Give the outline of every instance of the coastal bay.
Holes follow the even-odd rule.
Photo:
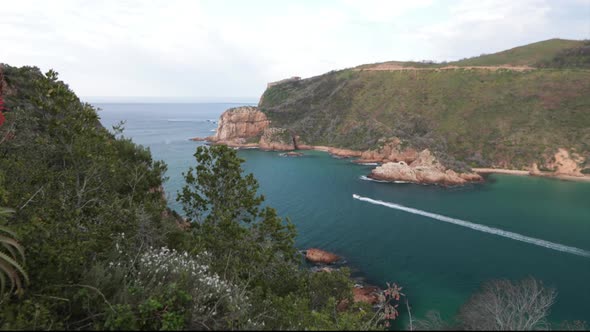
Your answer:
[[[444,223],[417,215],[355,200],[351,195],[356,194],[528,236],[590,251],[590,208],[587,204],[590,186],[586,183],[560,181],[552,179],[495,174],[486,175],[486,182],[450,188],[409,184],[382,183],[360,179],[374,167],[351,163],[349,159],[336,159],[325,152],[308,150],[299,158],[283,158],[276,152],[253,150],[239,150],[239,156],[246,160],[245,170],[254,174],[261,184],[260,190],[267,199],[266,203],[276,208],[281,216],[289,216],[298,228],[297,246],[301,248],[318,247],[342,256],[368,283],[382,285],[389,280],[403,285],[416,317],[424,316],[428,310],[439,310],[444,317],[450,317],[481,282],[495,278],[520,278],[531,275],[556,288],[559,294],[551,316],[553,320],[576,319],[589,319],[585,304],[590,298],[590,290],[586,282],[590,275],[590,259]],[[216,127],[215,120],[231,104],[100,104],[103,125],[108,126],[127,119],[125,134],[138,143],[148,146],[156,159],[163,159],[168,165],[169,181],[164,185],[170,205],[180,211],[174,195],[183,182],[180,174],[193,164],[192,155],[196,147],[205,143],[189,141],[189,137],[210,135]]]

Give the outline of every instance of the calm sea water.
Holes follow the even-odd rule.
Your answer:
[[[558,297],[551,314],[552,321],[581,319],[590,322],[590,258],[582,256],[590,250],[590,184],[547,179],[499,175],[491,175],[486,183],[453,188],[407,184],[389,184],[361,180],[361,176],[369,173],[371,167],[352,164],[347,160],[335,159],[322,152],[308,151],[301,158],[284,158],[273,152],[242,150],[238,154],[246,160],[244,168],[256,176],[269,205],[275,207],[281,215],[290,218],[298,230],[297,245],[302,248],[317,247],[332,251],[346,258],[350,266],[361,272],[368,282],[384,286],[385,282],[396,282],[404,287],[414,315],[420,317],[432,309],[440,311],[444,318],[451,317],[459,307],[484,281],[497,278],[517,279],[532,276],[557,289]],[[154,157],[167,163],[169,180],[165,185],[171,206],[181,212],[174,195],[183,186],[181,173],[194,163],[193,152],[202,143],[189,141],[190,137],[212,135],[218,116],[234,104],[97,104],[103,125],[109,127],[121,120],[127,120],[125,135],[138,143],[149,147]],[[353,194],[393,203],[493,228],[516,233],[535,239],[550,241],[559,246],[551,248],[500,236],[496,230],[484,232],[421,215],[353,199]],[[578,254],[561,251],[563,245],[583,250]]]

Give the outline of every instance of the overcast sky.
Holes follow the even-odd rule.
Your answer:
[[[247,97],[255,101],[264,90],[267,82],[293,76],[307,77],[361,64],[392,60],[451,60],[498,51],[529,43],[557,37],[568,39],[590,39],[590,0],[485,0],[451,1],[417,0],[405,1],[383,0],[236,1],[130,0],[104,1],[60,1],[0,0],[0,62],[16,66],[35,65],[45,71],[52,68],[59,72],[62,79],[80,96],[126,96],[185,97],[221,100],[228,97]]]

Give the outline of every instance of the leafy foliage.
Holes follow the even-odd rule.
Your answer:
[[[0,249],[0,292],[5,292],[7,278],[11,285],[11,291],[16,288],[17,293],[22,292],[22,282],[21,278],[28,282],[28,276],[26,272],[19,262],[20,259],[24,261],[25,257],[23,248],[15,239],[16,235],[11,231],[8,228],[0,226],[0,243],[2,246]],[[0,207],[0,221],[1,221],[13,212],[12,210]]]
[[[348,275],[333,274],[317,277],[301,267],[294,245],[295,230],[291,223],[278,217],[275,210],[263,205],[264,198],[257,193],[258,184],[252,175],[242,175],[241,161],[233,150],[223,147],[201,148],[196,151],[196,166],[186,173],[187,185],[179,196],[190,224],[179,215],[167,209],[161,188],[166,167],[162,162],[153,160],[149,151],[124,137],[120,126],[111,133],[101,126],[95,108],[81,102],[53,71],[42,74],[34,67],[16,68],[4,65],[6,121],[0,128],[0,205],[14,207],[15,212],[8,218],[2,218],[1,226],[11,230],[21,241],[18,247],[7,236],[3,238],[7,257],[14,260],[21,247],[26,248],[26,267],[3,265],[17,286],[28,277],[30,281],[17,297],[7,293],[1,298],[0,329],[121,329],[144,330],[217,329],[291,329],[297,326],[307,329],[353,328],[360,329],[379,327],[380,322],[369,308],[356,305],[340,313],[336,307],[342,296],[351,292]]]
[[[77,322],[88,314],[79,303],[84,300],[89,288],[78,286],[92,267],[109,258],[114,244],[114,234],[127,233],[130,245],[136,248],[163,243],[166,234],[176,232],[174,224],[162,216],[166,204],[159,192],[152,189],[161,186],[165,165],[152,159],[149,151],[124,138],[117,139],[100,125],[97,113],[90,105],[81,103],[72,91],[51,70],[44,76],[35,68],[28,67],[16,68],[4,65],[3,70],[7,87],[5,91],[6,121],[0,129],[0,168],[5,176],[0,196],[3,205],[15,207],[15,214],[2,222],[3,226],[12,229],[26,249],[27,271],[30,282],[21,299],[5,299],[1,320],[3,328],[76,328],[87,325],[89,321]],[[36,311],[48,313],[41,321],[30,320],[22,311],[32,309],[30,302],[35,303]],[[104,300],[91,309],[94,315],[104,307]]]
[[[190,168],[185,175],[186,185],[178,197],[188,218],[192,223],[194,233],[198,240],[197,247],[208,251],[218,258],[220,267],[224,266],[228,274],[256,280],[265,279],[272,270],[271,266],[284,263],[293,265],[295,256],[294,242],[295,234],[294,226],[288,221],[284,223],[277,215],[275,210],[270,207],[259,207],[265,198],[257,194],[258,184],[251,173],[242,178],[241,160],[233,149],[221,145],[210,147],[198,147],[195,156],[197,163],[196,168]],[[249,269],[248,276],[243,274]]]

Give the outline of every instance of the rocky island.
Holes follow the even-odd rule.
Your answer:
[[[407,182],[450,186],[483,181],[481,174],[496,172],[523,175],[548,176],[571,180],[590,180],[590,86],[590,42],[553,39],[497,53],[445,64],[427,64],[407,62],[389,62],[336,71],[305,79],[293,78],[269,84],[257,107],[247,106],[229,109],[221,115],[215,135],[201,139],[216,144],[276,151],[321,150],[340,158],[355,158],[354,162],[375,165],[368,177],[378,180]]]

